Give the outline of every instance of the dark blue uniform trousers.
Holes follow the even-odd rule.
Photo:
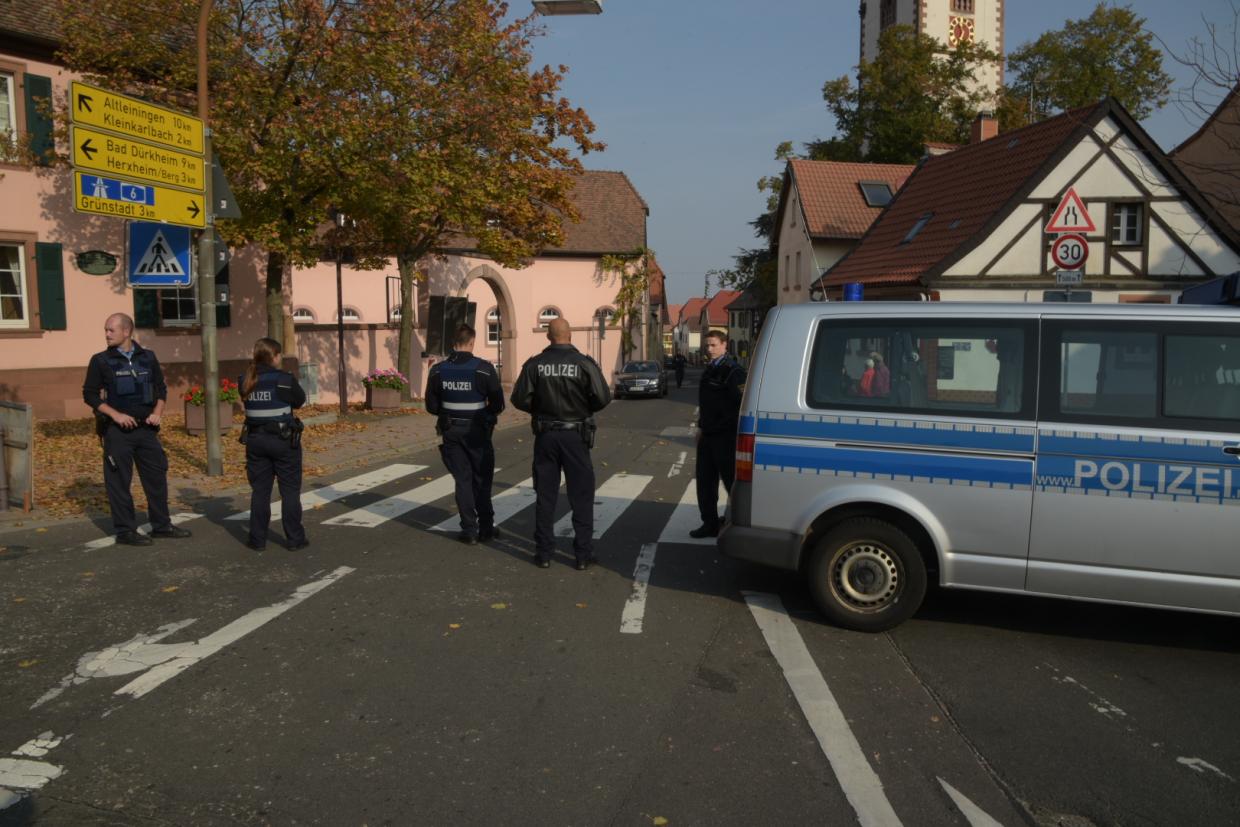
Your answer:
[[[697,486],[697,496],[701,518],[704,525],[715,527],[719,526],[718,507],[718,487],[721,479],[726,490],[730,495],[735,473],[735,461],[736,439],[732,433],[703,434],[697,446],[695,475]]]
[[[456,426],[444,432],[440,450],[443,462],[455,481],[455,497],[462,531],[475,536],[493,528],[494,514],[491,496],[495,462],[493,445],[484,427],[479,422],[468,428]]]
[[[118,533],[138,529],[131,487],[135,463],[143,490],[146,496],[148,516],[154,529],[162,529],[171,527],[168,505],[167,484],[168,459],[154,428],[142,425],[127,431],[115,425],[109,425],[104,435],[104,481],[114,526]]]
[[[273,480],[277,480],[282,502],[282,525],[286,541],[290,544],[298,544],[305,541],[300,494],[302,479],[302,448],[292,448],[289,440],[280,438],[277,434],[250,432],[246,446],[246,472],[252,489],[249,534],[250,541],[260,546],[266,543],[271,512],[271,497]]]
[[[593,555],[593,509],[595,490],[594,471],[589,451],[580,435],[574,430],[556,430],[543,433],[535,437],[533,456],[533,476],[536,495],[536,525],[534,534],[537,560],[549,560],[554,552],[553,519],[558,498],[561,470],[566,482],[568,499],[571,507],[574,533],[574,553],[578,561],[590,560]]]

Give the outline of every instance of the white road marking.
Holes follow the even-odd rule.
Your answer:
[[[451,475],[446,475],[419,487],[375,502],[363,507],[324,521],[322,525],[342,525],[365,528],[374,528],[454,492],[456,483]]]
[[[1212,772],[1224,779],[1235,782],[1235,779],[1217,767],[1201,758],[1179,757],[1175,760],[1180,764],[1200,774],[1203,774],[1208,771]]]
[[[9,790],[33,790],[41,788],[49,781],[59,777],[63,772],[63,768],[46,762],[14,758],[0,758],[0,786]],[[0,798],[0,809],[19,800],[21,796],[17,796],[15,800],[10,800],[8,805],[4,803],[9,797]]]
[[[141,697],[187,669],[264,625],[356,570],[342,565],[322,578],[299,587],[290,597],[278,603],[257,609],[201,639],[184,645],[180,652],[170,659],[150,669],[116,691],[115,695],[129,695],[135,698]]]
[[[88,551],[101,549],[116,545],[117,541],[115,534],[85,543],[83,548]],[[189,512],[183,512],[170,515],[170,521],[174,526],[199,518],[201,514]],[[153,529],[153,525],[149,522],[141,525],[138,530],[143,533],[148,533]]]
[[[744,591],[745,600],[771,651],[782,668],[785,678],[817,739],[847,799],[854,810],[862,827],[894,827],[901,823],[885,794],[880,780],[868,762],[834,697],[777,595]]]
[[[50,731],[46,731],[13,751],[12,755],[29,758],[42,758],[50,751],[58,746],[70,736],[63,738],[57,737]]]
[[[679,475],[684,465],[688,452],[682,451],[675,462],[673,463],[668,472],[668,478],[669,478]]]
[[[937,779],[971,827],[1002,827],[1001,823],[992,817],[940,777]]]
[[[426,469],[427,466],[397,463],[317,489],[301,493],[302,509],[310,509],[316,506],[339,500],[352,494],[362,492]],[[272,503],[271,520],[279,520],[282,514],[282,502],[278,501]],[[250,513],[248,510],[226,518],[236,521],[249,519]]]
[[[157,642],[194,623],[195,618],[167,624],[151,635],[138,635],[125,642],[83,655],[74,671],[63,678],[58,686],[53,688],[36,700],[31,709],[36,708],[56,698],[69,688],[95,678],[114,677],[143,671],[179,655],[189,644],[158,644]]]
[[[716,545],[716,537],[694,538],[689,536],[690,531],[699,527],[701,522],[696,493],[696,480],[691,480],[682,497],[662,531],[658,539],[659,543],[691,544],[695,545],[712,546]],[[727,497],[726,490],[720,482],[719,493],[719,513],[721,521],[725,512]]]
[[[535,504],[536,496],[533,486],[533,478],[529,478],[512,487],[505,489],[492,498],[492,506],[494,510],[494,525],[498,526],[524,509]],[[459,514],[454,514],[430,530],[448,532],[458,531],[460,527]]]
[[[643,545],[637,559],[634,574],[633,590],[623,609],[620,632],[626,634],[642,634],[649,579],[652,573],[657,547],[657,543],[648,543]]]
[[[695,430],[691,427],[681,426],[666,426],[660,433],[660,437],[681,438],[688,438],[693,436]]]
[[[630,475],[623,472],[613,476],[596,489],[594,502],[593,539],[599,539],[643,491],[653,478],[647,475]],[[573,537],[572,517],[571,512],[560,519],[554,526],[554,537]]]

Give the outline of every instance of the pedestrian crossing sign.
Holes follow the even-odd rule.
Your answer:
[[[127,267],[127,283],[132,288],[185,288],[193,285],[193,261],[190,228],[160,223],[131,221],[128,226]]]

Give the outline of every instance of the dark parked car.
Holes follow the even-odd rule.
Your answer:
[[[666,373],[657,361],[633,361],[625,364],[621,370],[614,375],[613,397],[620,398],[631,396],[666,396],[668,390]]]

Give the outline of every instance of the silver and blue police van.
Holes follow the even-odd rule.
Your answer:
[[[1240,315],[1234,308],[1143,305],[838,302],[777,307],[768,317],[757,346],[742,404],[736,456],[737,476],[719,546],[729,556],[805,573],[816,603],[832,622],[857,630],[881,631],[899,624],[918,609],[931,577],[943,586],[1240,615]]]

